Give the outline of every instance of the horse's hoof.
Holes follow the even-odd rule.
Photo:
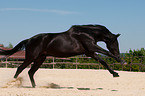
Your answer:
[[[113,73],[113,77],[119,77],[118,73],[114,72],[116,73]]]

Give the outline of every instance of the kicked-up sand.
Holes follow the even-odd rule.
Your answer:
[[[19,76],[20,77],[16,79],[12,79],[16,71],[16,68],[0,68],[0,96],[145,96],[145,73],[143,72],[136,72],[116,71],[119,73],[120,77],[114,78],[113,77],[107,70],[101,70],[81,69],[40,69],[36,72],[34,77],[35,79],[36,84],[36,88],[32,88],[31,85],[28,74],[27,74],[29,69],[28,68],[23,71]]]

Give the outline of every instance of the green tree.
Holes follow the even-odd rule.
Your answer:
[[[126,56],[125,60],[127,63],[129,67],[131,63],[136,63],[136,65],[135,64],[131,65],[132,66],[131,70],[134,71],[140,71],[138,70],[143,71],[145,71],[145,66],[141,66],[137,65],[138,64],[143,63],[141,64],[145,65],[145,49],[143,48],[139,49],[135,50],[136,49],[132,50],[130,48],[129,53],[126,53],[125,56]]]
[[[13,45],[10,43],[9,42],[8,48],[13,48]]]
[[[130,57],[139,56],[145,56],[145,49],[143,48],[142,47],[139,51],[139,49],[135,50],[136,49],[132,50],[130,48],[129,53],[126,53],[126,57]]]

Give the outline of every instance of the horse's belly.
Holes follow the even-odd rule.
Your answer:
[[[47,50],[47,55],[59,57],[68,57],[77,55],[84,54],[84,49],[80,47],[73,47],[75,46],[71,47],[65,47],[67,46],[63,47],[58,47],[52,48]]]

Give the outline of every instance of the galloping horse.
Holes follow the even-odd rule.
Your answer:
[[[21,50],[25,48],[26,53],[24,62],[18,68],[14,77],[15,78],[17,78],[20,73],[30,64],[33,62],[34,62],[33,66],[31,68],[28,73],[32,84],[32,88],[36,86],[33,76],[34,74],[39,68],[42,64],[46,58],[46,56],[63,57],[67,57],[84,54],[93,58],[96,60],[97,60],[108,69],[111,74],[113,74],[113,77],[119,77],[118,73],[114,72],[107,64],[103,59],[98,56],[96,52],[103,54],[104,54],[113,58],[117,61],[122,63],[124,62],[120,59],[120,55],[118,42],[117,38],[121,35],[119,34],[116,35],[111,33],[105,26],[99,25],[74,25],[67,31],[60,33],[45,33],[36,35],[28,39],[22,41],[13,48],[14,49],[8,50],[4,50],[0,49],[0,55],[7,55],[9,56],[15,53],[16,52]],[[96,42],[101,41],[105,42],[107,47],[109,51],[106,50],[98,46]]]

